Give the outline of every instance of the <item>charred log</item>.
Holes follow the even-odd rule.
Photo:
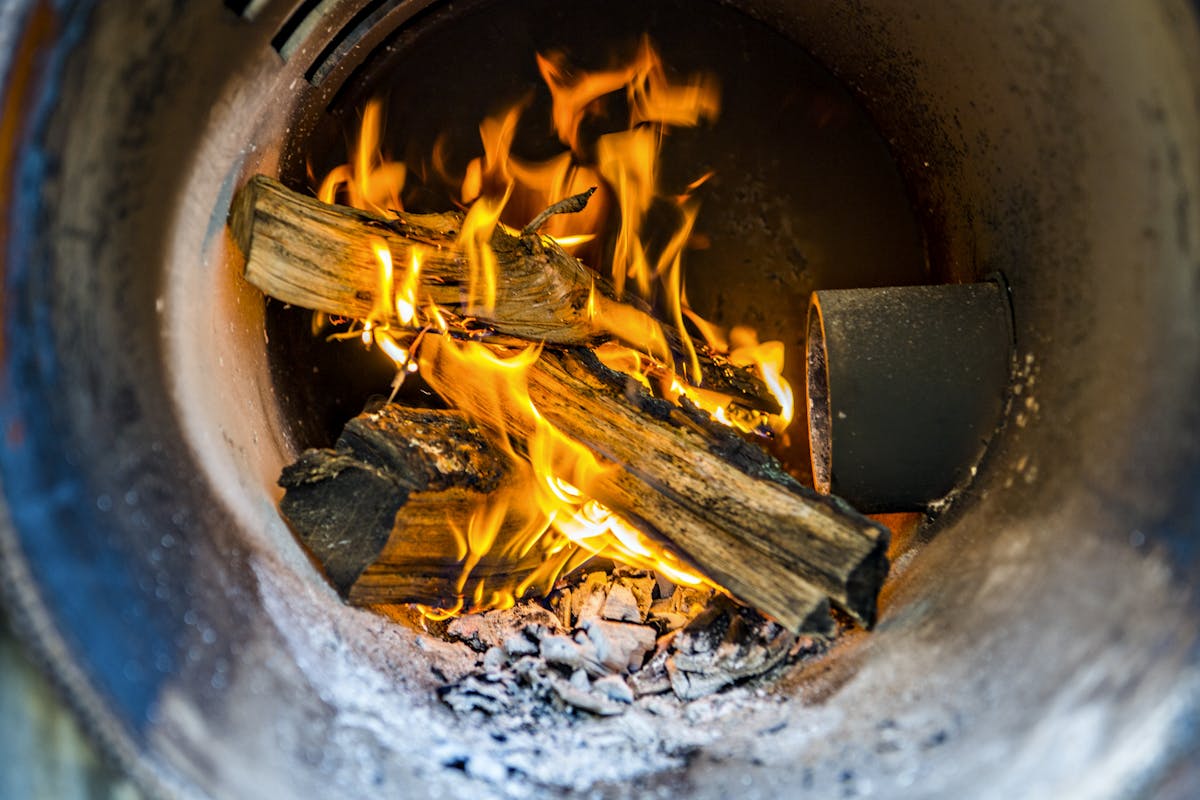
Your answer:
[[[284,470],[279,482],[286,490],[280,509],[294,531],[325,570],[332,584],[347,601],[357,605],[400,602],[441,606],[474,594],[480,585],[517,584],[540,570],[550,573],[542,553],[535,551],[514,559],[510,553],[485,553],[465,571],[468,555],[463,533],[469,529],[471,516],[505,480],[505,460],[462,415],[455,412],[410,409],[391,403],[350,420],[334,449],[311,449]],[[580,555],[573,549],[556,555],[564,564]]]
[[[419,296],[433,302],[453,329],[469,335],[506,337],[555,346],[586,345],[621,337],[656,343],[654,354],[670,359],[682,357],[683,349],[673,328],[665,327],[631,300],[617,301],[609,284],[547,237],[530,232],[515,237],[498,225],[490,241],[498,266],[494,308],[486,310],[472,307],[469,295],[469,263],[459,239],[464,217],[463,213],[423,214],[400,213],[390,220],[351,208],[329,205],[290,190],[277,181],[260,175],[251,179],[236,195],[229,223],[245,259],[244,277],[270,297],[293,305],[351,319],[366,319],[376,308],[379,278],[372,240],[385,240],[399,271],[410,265],[414,250],[420,250]],[[720,355],[701,348],[698,357],[706,388],[730,395],[734,401],[750,409],[778,414],[779,404],[755,372],[732,364]],[[395,327],[404,327],[395,315],[387,322]]]
[[[887,572],[888,531],[831,496],[820,495],[796,482],[774,458],[701,412],[650,397],[636,382],[606,368],[587,350],[546,353],[529,370],[529,394],[541,417],[618,468],[607,471],[587,487],[591,495],[654,539],[670,543],[681,555],[741,600],[760,609],[794,630],[827,596],[866,626],[875,621],[877,593]],[[526,414],[500,412],[505,418],[480,421],[525,437],[531,434]]]

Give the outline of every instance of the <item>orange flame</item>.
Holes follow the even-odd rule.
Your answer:
[[[713,78],[698,74],[674,82],[647,38],[628,63],[600,72],[576,72],[561,54],[538,55],[536,62],[553,100],[552,123],[566,151],[543,162],[525,162],[511,152],[529,97],[479,124],[482,154],[468,163],[457,189],[467,211],[457,242],[470,265],[462,314],[485,315],[495,307],[498,277],[491,241],[498,224],[518,228],[551,203],[596,186],[598,190],[582,213],[551,217],[541,232],[562,245],[601,256],[605,222],[613,209],[617,221],[609,265],[617,301],[593,289],[588,300],[589,317],[598,331],[614,338],[595,349],[601,360],[658,395],[680,403],[684,397],[719,421],[746,431],[785,430],[793,412],[792,391],[782,377],[784,344],[758,341],[754,330],[738,327],[727,333],[699,317],[687,304],[683,261],[700,206],[694,195],[712,175],[700,175],[680,194],[668,194],[660,185],[660,151],[671,128],[692,127],[717,118],[720,93]],[[420,608],[428,617],[441,618],[469,610],[506,607],[530,592],[546,593],[561,574],[598,555],[659,572],[680,583],[715,585],[595,498],[596,482],[614,467],[549,423],[529,397],[528,371],[541,355],[537,346],[512,351],[451,337],[439,307],[420,293],[421,250],[399,273],[385,241],[371,242],[380,278],[369,316],[345,334],[379,347],[397,364],[398,381],[414,370],[452,407],[464,412],[508,461],[507,481],[472,513],[463,530],[454,527],[460,565],[457,592],[437,608]],[[352,159],[324,176],[317,197],[384,214],[403,209],[401,195],[408,173],[404,164],[387,160],[381,152],[382,106],[376,101],[367,104]],[[775,417],[746,410],[728,396],[703,385],[700,348],[756,370],[785,410]],[[524,559],[536,554],[538,566],[520,579],[494,585],[471,575],[484,556]],[[585,141],[581,123],[599,112],[606,98],[623,92],[628,115],[625,127]],[[673,212],[674,224],[656,248],[647,244],[643,228],[654,207]],[[628,289],[657,310],[673,329],[671,337],[654,317],[620,300]],[[450,156],[440,138],[432,155],[433,172],[448,181]],[[693,342],[692,330],[699,331],[704,343]]]
[[[382,103],[378,100],[372,100],[366,104],[352,163],[337,166],[327,174],[318,188],[317,195],[321,201],[328,203],[342,202],[347,205],[386,216],[403,209],[401,194],[407,178],[406,164],[385,159],[379,147],[382,130]]]
[[[495,254],[490,244],[491,239],[511,191],[509,187],[500,199],[481,197],[471,206],[463,222],[458,241],[465,251],[469,265],[466,309],[469,314],[490,315],[495,309],[498,278],[498,267]]]
[[[531,521],[502,545],[511,552],[523,554],[537,547],[550,554],[566,553],[574,557],[557,560],[556,565],[578,564],[597,554],[641,568],[655,569],[682,583],[714,585],[703,576],[685,568],[673,553],[641,533],[590,495],[596,480],[615,467],[602,463],[590,450],[548,422],[530,398],[527,372],[541,354],[536,346],[504,354],[475,341],[457,341],[449,337],[430,337],[419,349],[420,372],[444,400],[464,412],[509,459],[510,482],[500,502],[490,499],[488,509],[476,511],[485,524],[468,543],[460,587],[481,554],[498,545],[493,536],[510,513]],[[558,571],[536,573],[509,593],[520,598],[535,582],[548,588],[558,576]],[[516,419],[519,431],[510,430],[509,421]],[[516,439],[522,442],[520,450],[512,444]]]
[[[782,410],[771,426],[778,432],[782,433],[794,417],[794,396],[791,386],[782,376],[785,358],[785,349],[782,342],[776,341],[759,342],[756,331],[746,326],[735,326],[730,332],[730,338],[733,348],[729,353],[729,361],[738,366],[756,367],[760,375],[779,403]]]
[[[618,298],[623,295],[627,278],[633,278],[642,297],[649,298],[651,291],[651,272],[643,247],[641,236],[642,221],[652,205],[657,179],[658,141],[654,131],[649,128],[639,128],[624,133],[612,134],[601,137],[597,145],[602,175],[614,189],[619,204],[620,222],[612,263],[612,276]]]
[[[409,268],[400,287],[395,293],[394,299],[397,316],[401,323],[410,327],[416,322],[417,302],[417,291],[422,259],[422,253],[419,247],[414,245],[411,249],[411,259]]]

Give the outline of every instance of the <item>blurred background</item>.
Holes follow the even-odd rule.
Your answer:
[[[131,784],[100,757],[83,733],[74,717],[63,704],[42,670],[30,658],[13,636],[7,616],[0,607],[0,721],[0,765],[0,798],[30,800],[139,800],[142,796]]]

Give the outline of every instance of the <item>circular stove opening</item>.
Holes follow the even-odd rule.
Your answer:
[[[879,122],[915,194],[934,262],[966,281],[999,267],[1012,279],[1023,386],[1037,388],[1038,413],[1021,411],[994,447],[972,495],[939,517],[938,531],[892,584],[881,627],[772,687],[771,713],[681,721],[681,726],[719,733],[652,779],[651,792],[826,796],[847,790],[977,792],[982,779],[999,794],[1038,786],[1051,793],[1087,785],[1153,792],[1163,775],[1190,776],[1194,709],[1195,605],[1177,577],[1195,555],[1195,377],[1194,252],[1172,246],[1181,223],[1197,220],[1178,200],[1194,185],[1196,17],[1173,2],[1129,4],[1108,14],[1041,1],[923,7],[744,0],[749,8],[836,68]],[[269,43],[288,12],[345,3],[162,3],[158,13],[132,16],[104,3],[70,18],[46,80],[62,102],[37,104],[15,145],[22,177],[49,178],[12,206],[5,369],[21,396],[10,411],[24,421],[25,461],[7,453],[6,489],[14,526],[0,535],[7,553],[56,671],[132,763],[219,796],[282,786],[284,796],[327,792],[331,781],[355,795],[390,788],[466,796],[499,784],[465,773],[464,741],[486,754],[501,746],[485,732],[444,724],[419,678],[403,667],[424,659],[411,632],[344,608],[318,584],[273,509],[272,485],[294,441],[278,435],[275,391],[288,392],[287,381],[267,381],[260,298],[224,269],[221,235],[232,192],[254,171],[278,175],[290,112],[309,100],[324,110],[330,85],[308,86],[302,56],[282,62]],[[138,486],[140,505],[100,515],[96,492],[121,499]],[[161,344],[191,370],[162,369]],[[155,302],[169,273],[174,288],[160,314]],[[410,730],[421,729],[435,745],[414,750]],[[148,610],[153,625],[128,626],[134,609]],[[362,8],[410,11],[413,4],[363,3]],[[189,312],[162,337],[162,316]],[[1110,736],[1077,736],[1108,719]],[[151,668],[156,651],[169,659],[166,673]],[[101,582],[75,580],[108,564]],[[132,324],[149,332],[130,348]],[[164,530],[185,547],[162,548]],[[1046,738],[1071,744],[1047,754]],[[96,345],[111,357],[97,370]]]

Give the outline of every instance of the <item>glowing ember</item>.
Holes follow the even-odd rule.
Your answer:
[[[716,119],[720,94],[714,80],[702,74],[673,82],[648,39],[643,41],[632,62],[604,72],[576,73],[560,54],[537,55],[537,64],[553,98],[553,125],[565,151],[545,162],[527,163],[510,152],[526,102],[519,103],[480,123],[483,154],[469,162],[456,190],[469,208],[457,240],[470,269],[460,311],[463,317],[487,316],[497,300],[497,259],[490,242],[498,224],[518,229],[550,204],[595,186],[598,190],[582,213],[550,217],[540,234],[566,248],[606,242],[605,219],[616,216],[609,267],[618,300],[628,291],[657,310],[671,331],[640,311],[591,291],[587,313],[597,332],[612,338],[595,349],[604,364],[632,377],[656,395],[680,403],[685,398],[720,422],[747,432],[782,433],[793,417],[792,391],[782,376],[784,349],[782,342],[759,342],[755,331],[740,326],[727,333],[699,317],[686,302],[683,256],[700,210],[696,194],[711,175],[698,176],[681,195],[664,194],[659,184],[660,149],[670,130]],[[539,347],[511,350],[443,335],[447,327],[433,302],[418,292],[422,253],[416,248],[407,263],[398,266],[381,239],[372,244],[380,275],[371,313],[336,336],[361,338],[363,344],[377,346],[397,364],[397,388],[405,374],[416,370],[447,404],[465,413],[510,461],[507,483],[473,513],[466,530],[454,530],[461,567],[458,597],[447,597],[443,609],[422,609],[429,616],[444,617],[465,610],[507,607],[528,592],[546,593],[560,575],[594,556],[658,571],[678,583],[715,585],[592,497],[591,486],[609,468],[592,452],[545,421],[528,394],[527,371],[540,355]],[[381,154],[382,105],[374,100],[366,106],[352,160],[331,170],[320,183],[317,197],[386,215],[403,208],[401,196],[409,170]],[[701,353],[724,355],[731,364],[755,369],[783,409],[777,416],[749,410],[704,384]],[[523,557],[540,553],[542,567],[516,585],[487,585],[480,579],[469,597],[461,595],[472,570],[486,553]],[[586,141],[580,127],[610,95],[623,93],[628,112],[627,127]],[[440,141],[433,154],[434,172],[448,179],[449,157]],[[526,437],[510,436],[503,421],[514,414],[528,423]],[[652,207],[656,212],[657,247],[648,243],[643,229]],[[661,231],[660,216],[675,220],[669,231]]]

